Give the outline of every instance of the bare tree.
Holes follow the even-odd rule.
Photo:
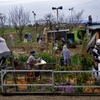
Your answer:
[[[71,31],[79,25],[84,19],[83,14],[84,10],[82,10],[78,12],[74,12],[73,15],[69,16],[66,20],[66,22],[69,26],[70,31]]]
[[[58,22],[59,26],[58,24],[59,28],[64,29],[66,29],[66,24],[68,24],[64,21],[66,20],[65,14],[61,14],[60,16],[59,14],[59,24]]]
[[[47,26],[52,30],[53,29],[53,25],[57,23],[56,22],[54,16],[50,13],[46,14],[45,13],[44,19],[45,23],[46,21],[45,26]]]
[[[5,26],[6,20],[6,16],[4,14],[0,13],[0,33],[3,38],[4,36]]]
[[[30,23],[29,17],[30,19],[29,11],[25,10],[24,9],[21,5],[20,7],[14,6],[10,11],[9,15],[9,19],[12,24],[13,25],[15,29],[17,34],[18,34],[20,41],[22,41],[23,34],[22,33],[24,29],[25,26],[29,23]]]

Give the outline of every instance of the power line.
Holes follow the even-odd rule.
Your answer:
[[[89,1],[85,3],[80,4],[78,5],[70,7],[73,8],[85,5],[95,2],[100,1],[100,0],[93,0]],[[69,9],[68,10],[71,8],[67,8],[63,7],[65,8],[63,10]],[[39,16],[42,15],[44,14],[39,14]],[[61,14],[60,10],[59,13],[60,14]],[[56,11],[53,12],[56,13]],[[52,13],[52,12],[51,11],[51,13]]]
[[[73,7],[73,8],[76,7],[88,4],[89,4],[100,0],[93,0],[85,3],[84,3],[74,6]],[[64,9],[68,9],[70,8],[66,8]]]
[[[94,0],[87,2],[79,5],[73,6],[76,7],[84,5],[91,3],[98,1],[99,0]]]

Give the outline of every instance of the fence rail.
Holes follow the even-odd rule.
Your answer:
[[[81,83],[81,80],[77,80],[80,76],[81,73],[87,73],[92,76],[92,71],[62,71],[46,70],[1,70],[0,72],[1,76],[0,83],[1,93],[5,94],[5,93],[7,94],[12,93],[10,94],[16,93],[14,94],[19,93],[19,94],[22,93],[47,93],[45,94],[52,93],[54,94],[59,93],[68,93],[73,94],[73,93],[77,95],[77,94],[82,93],[80,94],[84,94],[84,92],[78,91],[79,92],[73,91],[67,91],[67,89],[72,90],[70,89],[74,89],[74,90],[82,88],[82,89],[89,88],[93,90],[98,89],[100,90],[100,85],[93,85],[90,81],[90,84],[88,85],[83,84],[85,83],[81,84],[77,84],[79,83],[77,81],[80,81]],[[29,72],[32,72],[32,73],[36,72],[45,73],[45,78],[46,76],[47,78],[46,74],[47,75],[46,73],[50,73],[50,75],[45,82],[47,83],[41,83],[41,81],[45,80],[44,78],[40,79],[38,84],[38,79],[36,83],[35,82],[35,81],[31,83],[24,83],[22,84],[21,82],[19,83],[14,82],[17,81],[21,81],[21,79],[19,79],[20,73],[23,80],[23,76],[26,77],[25,74],[25,73]],[[76,75],[74,76],[76,81],[76,83],[73,85],[68,84],[70,83],[66,84],[65,85],[66,80],[63,78],[67,77],[67,82],[70,82],[70,75],[72,74]],[[61,76],[61,81],[58,82],[58,84],[56,80],[55,82],[56,74],[59,79],[59,81]],[[94,93],[94,91],[88,92],[90,91],[85,92],[88,94],[90,93]],[[18,89],[19,87],[22,88],[22,87],[25,89]],[[100,95],[100,92],[95,93],[99,95]],[[16,74],[16,77],[12,77],[14,76],[12,75]],[[16,80],[12,81],[10,81],[14,79],[16,78]],[[16,87],[18,88],[15,88]],[[8,91],[9,90],[11,91]]]

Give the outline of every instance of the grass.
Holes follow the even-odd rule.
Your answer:
[[[13,27],[12,28],[9,28],[7,27],[5,28],[5,34],[4,37],[8,43],[8,38],[10,33],[12,33],[14,37],[14,41],[15,43],[18,43],[18,41],[20,41],[19,38],[18,34],[16,33],[16,30]],[[23,37],[22,38],[24,39],[24,35],[27,32],[27,33],[31,33],[33,38],[33,41],[36,41],[36,31],[35,30],[34,27],[25,27],[22,34],[23,34]],[[19,43],[20,44],[20,42]],[[42,31],[41,31],[42,32]],[[42,34],[42,33],[41,33]]]
[[[27,33],[31,33],[33,38],[33,41],[36,41],[36,34],[39,32],[42,37],[43,35],[43,28],[42,27],[38,27],[36,32],[36,27],[30,27],[26,26],[23,31],[23,38],[24,40],[24,35],[27,31]],[[18,42],[19,39],[18,34],[17,34],[15,29],[13,28],[15,27],[8,28],[10,27],[6,27],[5,30],[5,37],[6,41],[8,41],[8,37],[11,32],[14,36],[14,42]],[[75,40],[76,42],[80,39],[77,37],[77,30],[75,30],[73,31]],[[19,44],[20,44],[20,43],[19,42]]]
[[[79,55],[77,54],[73,56],[71,56],[72,62],[75,64],[73,65],[78,65],[79,63],[79,58],[78,60]]]

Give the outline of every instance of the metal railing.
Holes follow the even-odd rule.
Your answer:
[[[1,81],[1,70],[0,73],[0,90],[2,88]]]
[[[92,71],[62,71],[46,70],[2,70],[0,71],[1,75],[1,93],[6,93],[10,94],[9,93],[15,94],[14,93],[16,94],[17,93],[21,94],[20,93],[45,93],[49,94],[47,93],[62,93],[62,91],[58,91],[60,92],[57,91],[63,88],[64,89],[63,93],[67,93],[65,89],[68,88],[72,88],[76,89],[81,88],[90,88],[94,89],[96,88],[100,88],[100,86],[99,85],[95,85],[89,84],[91,85],[85,85],[83,82],[83,85],[77,83],[77,80],[81,73],[91,73],[88,75],[92,75]],[[34,83],[36,82],[28,83],[23,83],[25,84],[17,83],[16,85],[16,81],[14,84],[13,82],[11,83],[6,82],[10,79],[7,80],[8,73],[10,73],[10,75],[12,74],[13,77],[13,73],[18,74],[16,75],[22,74],[20,75],[25,75],[25,73],[29,72],[33,72],[31,73],[37,72],[44,73],[52,73],[50,74],[51,82],[51,83]],[[73,74],[76,79],[76,83],[74,85],[64,84],[65,81],[66,83],[66,80],[63,80],[63,79],[65,76],[68,77],[68,80],[72,79],[70,77],[71,74]],[[62,77],[62,80],[57,83],[56,81],[55,83],[55,75],[60,75]],[[22,90],[23,91],[19,90],[15,89],[15,86],[16,87],[18,88],[20,86],[24,86],[28,87]],[[46,91],[37,91],[39,88],[39,87],[47,89]],[[14,88],[15,90],[14,91],[10,91],[8,92],[7,89],[8,88]],[[17,81],[18,80],[18,76],[16,76]],[[70,94],[75,93],[75,90],[74,92],[69,92],[72,93]],[[77,93],[75,94],[79,94],[79,92],[76,92]],[[64,83],[62,84],[64,85],[60,84],[60,83]],[[100,93],[96,93],[99,94],[100,96]],[[13,81],[13,79],[11,76],[12,79]],[[40,81],[42,80],[41,78]],[[46,78],[46,74],[45,75]],[[38,82],[38,80],[36,81]],[[69,80],[68,82],[70,82]],[[89,93],[88,91],[87,93]],[[92,91],[91,93],[93,93]],[[60,81],[60,78],[59,79]],[[36,87],[36,90],[35,89]]]

